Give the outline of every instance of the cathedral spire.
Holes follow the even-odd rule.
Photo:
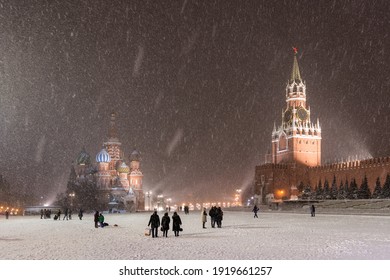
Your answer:
[[[297,58],[296,56],[298,51],[297,48],[293,47],[294,52],[294,56],[293,67],[291,75],[290,80],[289,82],[291,83],[295,81],[297,83],[303,82],[302,81],[299,69]]]
[[[110,116],[109,134],[108,137],[110,142],[111,141],[118,141],[118,136],[116,124],[116,113],[114,112],[112,112]]]

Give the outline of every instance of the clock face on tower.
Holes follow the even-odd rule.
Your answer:
[[[302,107],[297,110],[297,115],[300,120],[305,121],[307,119],[308,115],[307,111],[303,108]]]
[[[290,108],[289,110],[287,110],[284,114],[284,122],[288,123],[292,118],[292,113]]]

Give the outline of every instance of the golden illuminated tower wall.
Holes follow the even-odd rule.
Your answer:
[[[307,107],[306,100],[306,86],[301,77],[295,52],[294,56],[292,73],[286,87],[286,107],[281,111],[282,122],[278,129],[275,125],[272,134],[272,163],[295,163],[312,167],[321,165],[321,129],[318,118],[316,123],[312,123],[310,117],[310,108]]]

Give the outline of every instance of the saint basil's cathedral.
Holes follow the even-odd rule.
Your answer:
[[[108,137],[107,141],[103,143],[103,148],[96,156],[96,165],[91,164],[90,155],[83,149],[78,156],[72,170],[75,174],[75,181],[81,181],[92,176],[97,188],[98,196],[98,204],[101,209],[118,210],[124,210],[133,211],[144,210],[144,204],[145,197],[142,188],[143,173],[140,169],[140,162],[141,160],[140,153],[134,149],[128,158],[129,165],[126,164],[124,152],[121,147],[122,144],[119,139],[116,124],[116,114],[111,112]]]
[[[292,71],[286,87],[286,107],[282,110],[281,123],[277,128],[274,124],[271,139],[272,152],[266,156],[265,163],[255,167],[255,181],[254,192],[263,204],[268,203],[270,199],[297,200],[299,195],[297,185],[309,186],[313,191],[317,185],[326,182],[335,182],[337,187],[346,182],[354,180],[359,184],[366,178],[372,194],[378,178],[383,185],[390,170],[390,157],[385,157],[351,161],[321,165],[321,149],[322,131],[319,120],[313,123],[311,119],[311,110],[306,101],[306,85],[301,76],[297,58],[297,51],[294,47],[294,54]]]

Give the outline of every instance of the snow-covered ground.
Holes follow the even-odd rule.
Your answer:
[[[183,231],[178,238],[170,230],[168,238],[163,238],[160,231],[157,239],[143,235],[151,213],[105,214],[106,221],[111,225],[105,228],[94,228],[93,215],[86,215],[81,221],[75,216],[72,220],[58,221],[43,219],[37,216],[12,217],[8,220],[0,215],[0,259],[5,260],[202,260],[218,259],[223,260],[350,260],[390,260],[390,216],[327,215],[319,213],[313,218],[308,214],[301,214],[273,212],[261,212],[258,219],[254,219],[251,212],[225,211],[222,228],[211,228],[209,217],[206,230],[202,228],[200,212],[192,212],[188,215],[179,213],[183,222]],[[161,219],[163,213],[159,213]]]

